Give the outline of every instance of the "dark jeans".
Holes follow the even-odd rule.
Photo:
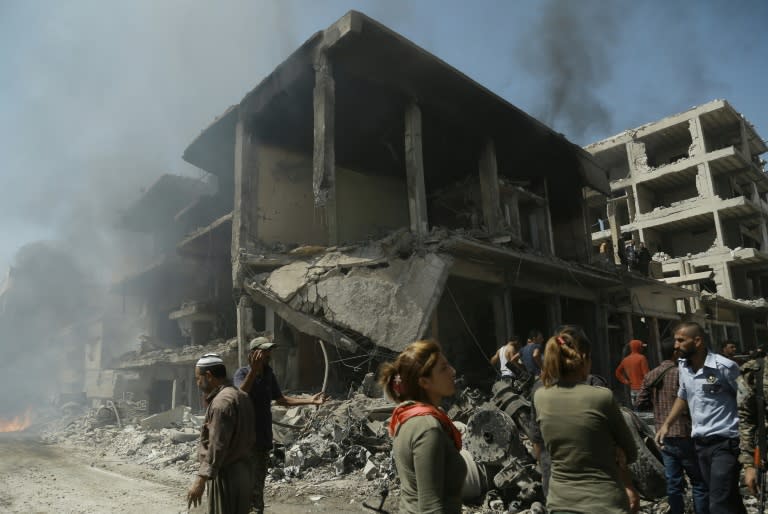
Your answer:
[[[728,438],[716,436],[701,438],[695,438],[695,446],[701,471],[709,493],[709,514],[745,514],[746,512],[739,489],[740,465],[738,461],[739,449],[739,438]]]
[[[258,449],[254,451],[254,457],[253,462],[254,466],[254,486],[252,500],[252,504],[255,511],[261,513],[265,509],[264,500],[264,491],[266,475],[268,470],[269,458],[270,449]]]
[[[709,514],[709,503],[707,487],[702,477],[693,442],[690,438],[669,437],[664,439],[662,453],[666,479],[668,500],[671,514],[683,514],[685,507],[684,497],[686,488],[684,473],[688,475],[691,485],[695,514]]]

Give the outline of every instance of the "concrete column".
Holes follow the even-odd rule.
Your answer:
[[[513,314],[512,313],[512,298],[511,293],[509,289],[505,289],[503,295],[504,317],[505,315],[506,330],[505,339],[510,336],[515,334]]]
[[[692,312],[698,312],[701,307],[700,297],[701,285],[697,284],[690,284],[687,288],[698,294],[691,298],[690,301]],[[692,274],[696,274],[696,269],[692,262],[686,260],[685,265],[686,271],[686,275]]]
[[[768,222],[767,222],[764,214],[760,214],[760,229],[761,239],[760,250],[764,252],[768,252]]]
[[[597,348],[593,348],[593,353],[599,356],[597,370],[611,384],[615,364],[611,362],[610,341],[608,324],[609,318],[609,312],[603,303],[597,305],[595,311],[596,321],[596,325]]]
[[[175,408],[177,404],[177,397],[178,379],[174,379],[172,383],[171,405],[171,409]]]
[[[255,239],[257,232],[257,225],[258,199],[255,186],[258,182],[258,166],[250,167],[251,161],[254,151],[254,142],[251,134],[247,133],[246,122],[241,116],[236,125],[235,132],[234,159],[234,199],[233,208],[231,254],[233,287],[235,291],[241,290],[243,286],[243,261],[242,256],[247,252],[251,239]]]
[[[406,172],[411,231],[421,240],[425,237],[429,230],[428,225],[426,195],[425,190],[422,140],[422,119],[420,107],[415,102],[411,102],[406,108],[405,115],[405,150]]]
[[[709,163],[705,161],[702,164],[698,165],[698,173],[696,179],[697,189],[700,196],[705,197],[710,197],[715,196],[716,192]]]
[[[691,136],[692,142],[688,149],[689,157],[692,157],[705,154],[706,152],[706,145],[700,118],[696,116],[689,120],[689,131]]]
[[[313,94],[314,141],[313,146],[313,192],[315,206],[323,211],[323,217],[327,227],[329,244],[333,245],[338,243],[338,233],[336,203],[335,142],[335,83],[332,73],[332,67],[326,52],[321,52],[315,62],[315,83]]]
[[[484,145],[482,149],[478,165],[482,207],[484,221],[489,233],[493,234],[499,231],[502,225],[502,216],[500,206],[500,198],[498,172],[497,162],[494,142],[489,139]]]
[[[642,213],[640,199],[639,201],[638,189],[636,184],[632,184],[631,188],[632,192],[631,196],[632,204],[630,211],[630,218],[634,221],[635,216]],[[634,208],[634,214],[632,211]]]
[[[622,317],[622,323],[624,330],[625,340],[624,345],[630,340],[634,338],[634,331],[632,321],[632,317],[631,313],[624,313]]]
[[[615,202],[611,201],[607,201],[607,215],[609,222],[614,265],[615,264],[620,266],[621,262],[618,251],[619,250],[620,230],[617,220]]]
[[[717,287],[717,293],[727,298],[733,298],[733,290],[729,267],[727,263],[724,263],[714,268],[715,277],[714,277]]]
[[[626,146],[630,172],[630,176],[637,176],[637,172],[646,172],[650,170],[647,156],[645,143],[638,141],[629,141]]]
[[[746,122],[742,117],[740,123],[740,145],[739,149],[746,160],[751,162],[751,152],[749,146],[747,131]]]
[[[519,205],[519,195],[517,191],[513,191],[508,195],[507,205],[510,228],[512,232],[516,237],[520,238],[522,233],[521,228]]]
[[[500,294],[495,294],[492,298],[492,305],[493,309],[496,344],[495,349],[506,343],[507,333],[508,335],[504,303],[504,297]]]
[[[715,242],[717,246],[721,247],[725,246],[724,234],[723,230],[722,223],[718,210],[713,211],[713,215],[716,232],[716,240]]]
[[[657,360],[657,364],[663,360],[661,353],[661,349],[660,344],[661,342],[659,326],[659,320],[655,317],[651,317],[647,319],[649,326],[649,339],[648,344],[652,347]]]
[[[236,312],[237,318],[237,331],[238,353],[238,366],[242,367],[247,364],[248,342],[248,337],[253,328],[253,322],[252,301],[250,296],[244,294],[239,299]]]
[[[548,297],[546,303],[547,315],[549,323],[549,332],[553,333],[556,328],[562,324],[561,295],[553,295]]]
[[[552,225],[548,189],[548,183],[546,179],[544,179],[544,198],[545,202],[544,211],[544,222],[542,228],[544,232],[542,235],[542,241],[545,241],[550,253],[555,254],[554,234]],[[588,227],[584,227],[584,234],[590,234]],[[584,199],[582,197],[582,212],[584,211],[585,203]],[[582,214],[582,219],[586,219],[586,214]],[[585,255],[590,255],[587,251]]]

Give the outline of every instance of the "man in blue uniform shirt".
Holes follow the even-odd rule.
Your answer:
[[[736,363],[720,355],[709,351],[705,343],[706,334],[698,323],[684,322],[677,326],[674,333],[675,347],[680,356],[678,396],[668,416],[656,434],[656,440],[661,446],[671,424],[689,407],[691,417],[693,438],[702,474],[709,490],[709,514],[735,514],[746,513],[739,489],[739,442],[737,397],[739,369]]]

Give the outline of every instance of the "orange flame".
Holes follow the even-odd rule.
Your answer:
[[[16,416],[9,420],[7,420],[0,418],[0,433],[23,431],[31,425],[32,413],[31,408],[28,408],[24,414]]]

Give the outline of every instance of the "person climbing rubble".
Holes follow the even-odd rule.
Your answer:
[[[248,365],[237,370],[233,378],[234,385],[247,394],[252,401],[256,415],[254,423],[256,443],[254,454],[254,468],[253,504],[255,513],[260,514],[264,512],[264,486],[268,467],[269,453],[273,445],[271,402],[274,400],[280,406],[321,405],[329,399],[322,391],[308,398],[295,397],[283,395],[272,369],[269,365],[271,357],[271,351],[278,345],[267,336],[261,336],[253,339],[249,344]]]
[[[519,341],[517,336],[511,336],[506,344],[497,350],[490,359],[490,364],[494,367],[499,366],[500,374],[502,379],[514,379],[524,368],[521,358]]]

